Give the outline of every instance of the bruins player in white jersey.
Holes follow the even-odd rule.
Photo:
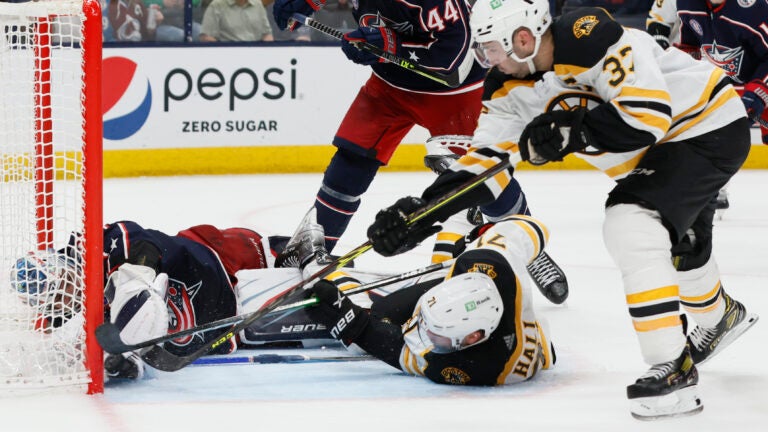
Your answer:
[[[549,368],[555,363],[555,353],[546,329],[533,311],[529,276],[525,267],[541,254],[549,235],[547,228],[537,220],[523,215],[516,215],[477,228],[471,237],[477,237],[456,259],[447,276],[402,289],[374,302],[370,310],[357,306],[329,281],[320,281],[310,289],[321,301],[317,307],[306,310],[309,315],[329,327],[332,336],[340,340],[346,345],[354,344],[387,363],[411,375],[423,376],[437,383],[445,384],[487,386],[510,384],[530,379],[540,370]]]
[[[742,164],[750,149],[749,124],[740,99],[722,71],[676,50],[662,50],[649,35],[638,30],[622,28],[605,10],[585,7],[561,17],[552,24],[546,1],[503,0],[494,2],[479,0],[472,13],[479,58],[489,60],[502,53],[528,66],[529,71],[553,71],[556,77],[568,85],[595,92],[605,103],[592,107],[577,106],[541,114],[526,125],[518,142],[522,158],[537,165],[559,159],[573,151],[624,154],[633,168],[620,179],[607,198],[603,240],[622,273],[627,303],[645,361],[653,367],[626,390],[634,416],[643,419],[694,413],[703,409],[696,388],[698,377],[694,364],[703,362],[755,322],[756,316],[747,314],[743,305],[726,294],[720,283],[719,273],[711,254],[713,198]],[[686,339],[680,305],[696,320],[697,326]],[[614,165],[614,172],[621,172],[627,166]],[[561,134],[561,128],[569,128],[569,133]],[[663,398],[672,393],[676,398]]]
[[[758,319],[723,291],[717,266],[711,257],[713,197],[743,163],[749,148],[749,124],[737,94],[719,70],[675,50],[663,51],[646,33],[620,27],[603,9],[584,8],[563,16],[552,25],[546,1],[480,0],[473,9],[472,26],[478,46],[477,57],[492,67],[511,57],[519,67],[501,71],[522,77],[537,71],[551,71],[541,82],[513,89],[508,97],[487,103],[473,141],[473,148],[421,195],[427,201],[456,183],[519,150],[524,160],[537,164],[559,159],[574,151],[618,181],[607,200],[604,233],[606,246],[622,272],[627,303],[644,359],[652,368],[627,389],[633,415],[641,420],[694,413],[703,409],[696,388],[698,374],[694,365],[706,361],[750,327]],[[376,249],[390,255],[418,244],[423,228],[445,217],[439,213],[408,228],[400,215],[414,211],[398,203],[380,213],[367,232]],[[445,207],[448,213],[477,202],[487,202],[500,195],[509,177],[497,176],[472,194]],[[698,324],[686,338],[680,305]],[[569,102],[553,88],[568,85],[577,102]]]

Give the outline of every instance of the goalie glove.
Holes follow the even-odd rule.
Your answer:
[[[169,317],[165,299],[168,282],[168,276],[164,273],[157,275],[154,269],[144,266],[125,263],[110,275],[105,291],[105,296],[110,306],[110,322],[118,326],[121,339],[128,344],[133,344],[164,335],[168,332]]]
[[[348,59],[358,64],[367,65],[386,62],[386,60],[361,47],[361,43],[366,43],[376,46],[385,52],[399,57],[400,47],[397,33],[386,27],[361,27],[356,30],[345,34],[342,39],[341,44],[342,50]]]
[[[570,153],[583,150],[592,144],[593,139],[587,126],[583,124],[584,117],[588,109],[577,108],[570,110],[561,110],[544,113],[536,117],[526,126],[521,135],[519,143],[520,154],[523,161],[527,161],[534,165],[540,165],[552,161],[562,161],[563,157]],[[560,128],[570,128],[567,145]]]

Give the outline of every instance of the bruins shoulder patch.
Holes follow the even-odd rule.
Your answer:
[[[574,23],[573,28],[573,33],[576,38],[579,39],[583,36],[589,36],[594,28],[599,22],[597,16],[593,15],[588,15],[580,18]]]
[[[554,65],[561,65],[574,66],[578,68],[591,68],[605,56],[608,48],[620,39],[624,31],[622,26],[612,18],[608,12],[601,8],[583,7],[562,15],[552,26],[555,46],[554,57]]]

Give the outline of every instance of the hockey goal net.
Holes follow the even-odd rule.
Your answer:
[[[98,0],[39,0],[21,3],[0,3],[0,390],[76,386],[95,394],[103,390],[102,353],[92,336],[103,315],[102,241],[101,67],[101,12]],[[72,232],[77,240],[67,247]]]

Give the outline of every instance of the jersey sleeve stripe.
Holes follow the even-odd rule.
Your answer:
[[[514,352],[511,353],[502,371],[497,380],[498,385],[504,384],[508,375],[512,372],[515,365],[520,356],[524,346],[523,341],[524,340],[522,318],[522,302],[523,294],[521,288],[520,281],[517,275],[515,275],[515,295],[514,316],[516,317],[515,322],[515,335],[517,343]]]

